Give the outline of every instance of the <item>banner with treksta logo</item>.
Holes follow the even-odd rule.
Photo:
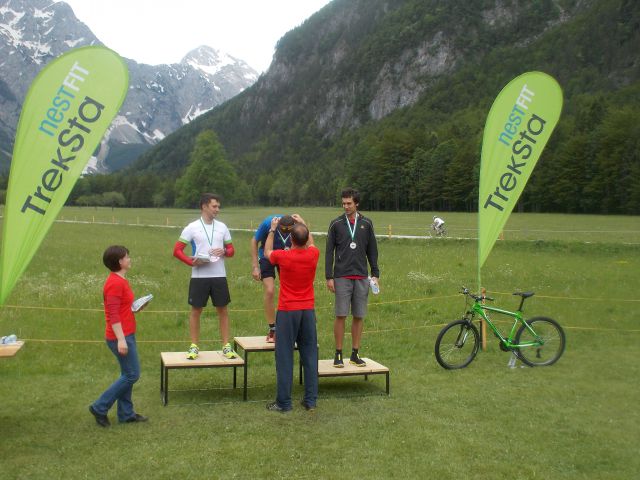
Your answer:
[[[503,88],[491,107],[484,130],[481,160],[479,193],[478,256],[478,279],[480,285],[480,271],[521,194],[537,162],[559,119],[562,108],[563,100],[561,88],[554,78],[544,73],[535,71],[520,75]]]
[[[72,50],[55,59],[40,72],[29,89],[20,115],[12,158],[4,215],[2,251],[0,257],[0,306],[4,303],[21,275],[27,267],[67,198],[83,169],[99,144],[106,130],[121,107],[128,90],[128,72],[125,62],[118,54],[102,46],[90,46]]]

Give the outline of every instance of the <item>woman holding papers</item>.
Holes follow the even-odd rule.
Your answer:
[[[109,246],[103,254],[103,263],[111,271],[104,285],[103,291],[106,326],[105,336],[107,345],[117,359],[120,366],[121,375],[89,408],[97,423],[102,427],[109,427],[110,423],[107,414],[112,405],[117,401],[117,416],[120,423],[137,422],[146,422],[148,418],[135,412],[131,398],[133,386],[140,377],[140,366],[135,338],[136,324],[135,317],[131,307],[134,302],[134,295],[125,277],[127,272],[131,267],[131,262],[128,249],[122,246]]]

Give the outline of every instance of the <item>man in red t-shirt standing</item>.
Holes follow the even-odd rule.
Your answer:
[[[267,410],[285,413],[292,409],[291,395],[293,380],[293,367],[294,347],[297,342],[304,371],[304,397],[300,404],[307,410],[315,410],[318,391],[318,358],[316,320],[314,306],[314,280],[320,251],[314,246],[312,236],[300,215],[292,215],[296,223],[291,231],[292,248],[288,250],[273,250],[274,234],[278,226],[279,217],[272,219],[264,250],[265,257],[274,265],[280,266],[280,289],[276,319],[276,339],[275,349],[277,384],[277,394],[275,402],[267,404]]]

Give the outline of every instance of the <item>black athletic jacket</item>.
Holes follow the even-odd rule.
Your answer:
[[[367,261],[370,267],[372,277],[379,277],[379,271],[377,262],[378,256],[377,243],[372,222],[358,212],[355,240],[358,247],[354,250],[350,248],[351,238],[346,218],[344,214],[332,221],[329,226],[326,245],[325,258],[325,275],[327,279],[356,275],[367,277],[369,275]]]

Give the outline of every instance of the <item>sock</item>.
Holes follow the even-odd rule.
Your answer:
[[[275,330],[275,323],[271,324],[270,322],[269,327],[271,330]]]
[[[353,347],[351,357],[353,358],[357,356],[358,354],[358,350],[360,349],[354,348]]]

